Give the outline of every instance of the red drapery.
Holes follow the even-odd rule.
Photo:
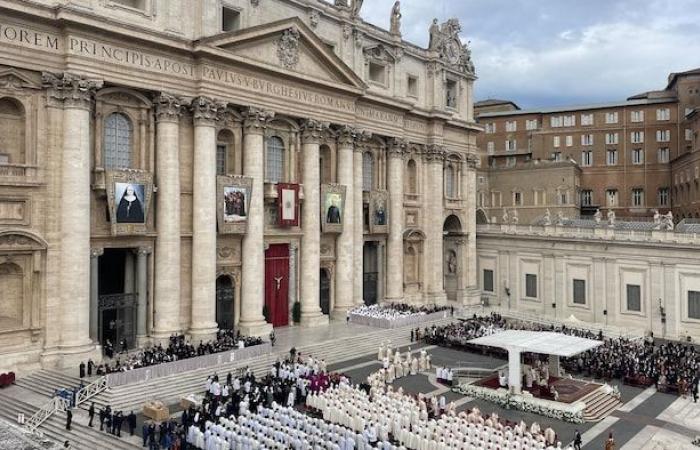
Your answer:
[[[269,320],[275,328],[288,325],[289,311],[288,301],[289,281],[289,246],[286,244],[276,244],[269,246],[265,253],[265,303],[269,312]]]

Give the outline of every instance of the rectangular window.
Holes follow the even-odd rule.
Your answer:
[[[581,145],[587,146],[594,145],[594,136],[591,134],[586,134],[581,136]]]
[[[494,270],[484,269],[483,272],[483,287],[484,291],[490,292],[494,292]]]
[[[533,119],[531,120],[527,120],[526,123],[526,129],[529,130],[536,130],[538,127],[538,121],[537,119]]]
[[[700,319],[700,291],[688,291],[688,318],[693,319]]]
[[[568,204],[568,191],[561,191],[558,196],[559,200],[559,205],[564,205]]]
[[[606,153],[606,159],[607,165],[612,166],[617,165],[617,150],[613,149],[608,149]]]
[[[627,310],[630,311],[641,312],[641,287],[638,285],[626,284],[627,304]]]
[[[632,202],[633,206],[643,206],[644,204],[644,190],[640,188],[636,188],[632,190]]]
[[[485,124],[485,133],[488,134],[492,134],[496,133],[496,124],[494,123],[489,123]]]
[[[384,65],[380,64],[370,61],[369,64],[369,77],[370,81],[384,85],[386,84],[385,74],[386,72],[386,68]]]
[[[516,132],[517,130],[517,121],[507,121],[506,124],[506,132]]]
[[[630,121],[636,123],[643,122],[644,120],[644,112],[643,110],[641,111],[632,111],[631,114]]]
[[[685,140],[690,141],[694,140],[693,139],[693,130],[691,129],[685,129]]]
[[[514,192],[513,195],[513,202],[514,206],[521,206],[522,204],[522,194],[519,192]]]
[[[631,154],[632,156],[632,164],[639,165],[644,163],[644,153],[643,149],[633,149]]]
[[[557,128],[562,127],[563,123],[563,119],[562,116],[552,116],[550,119],[551,127],[553,128]]]
[[[571,127],[576,126],[576,116],[574,115],[568,115],[563,117],[563,126],[567,127]]]
[[[671,133],[670,130],[657,130],[656,135],[657,142],[669,142]]]
[[[644,132],[642,131],[636,131],[631,133],[631,142],[634,143],[643,143],[644,141]]]
[[[573,146],[573,136],[566,136],[566,146],[569,147]]]
[[[608,124],[614,124],[618,123],[618,112],[609,112],[605,114],[605,123]]]
[[[658,162],[661,163],[668,163],[669,161],[670,151],[668,147],[663,147],[658,149]]]
[[[660,108],[656,110],[656,115],[657,121],[666,121],[670,120],[670,108]]]
[[[579,279],[573,279],[573,304],[586,305],[586,281]]]
[[[517,141],[515,140],[506,140],[506,151],[510,151],[511,152],[516,151],[517,147]]]
[[[581,166],[588,167],[593,165],[593,151],[582,151],[582,155]]]
[[[240,23],[240,12],[234,9],[226,7],[222,7],[222,31],[227,32],[239,30],[241,28]]]
[[[418,78],[414,76],[408,75],[407,78],[407,94],[408,96],[417,98],[418,96]]]
[[[658,189],[658,200],[659,206],[668,206],[669,202],[669,188],[665,187],[663,187]]]
[[[606,133],[606,144],[609,145],[615,145],[619,144],[619,134],[617,133]]]
[[[618,191],[615,189],[608,189],[610,190],[606,190],[606,196],[607,206],[610,207],[616,207],[618,202],[617,199]]]
[[[495,152],[495,143],[493,142],[488,142],[487,145],[487,154],[489,155],[493,155]]]
[[[593,114],[581,114],[581,125],[584,126],[590,126],[594,124],[594,118]]]
[[[499,192],[492,192],[491,195],[491,203],[493,207],[500,207],[502,206],[502,202],[501,193]]]
[[[227,148],[225,144],[218,144],[216,148],[216,165],[217,175],[226,175],[226,158]]]
[[[553,152],[551,155],[551,159],[556,162],[559,161],[561,161],[561,152]]]
[[[581,193],[581,205],[584,206],[591,206],[593,203],[593,194],[592,190],[582,190]]]
[[[561,143],[561,139],[560,136],[554,136],[553,139],[553,147],[556,148],[560,147]]]
[[[526,288],[526,297],[533,298],[537,298],[537,275],[531,274],[525,274]]]

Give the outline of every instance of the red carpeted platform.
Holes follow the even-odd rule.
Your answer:
[[[599,384],[565,378],[550,377],[549,381],[549,385],[554,387],[559,394],[558,402],[567,403],[574,403],[602,386]],[[538,386],[534,385],[531,389],[523,386],[523,390],[531,393],[534,397],[549,400],[554,400],[553,396],[549,393],[549,388],[543,388],[541,392]],[[477,381],[474,384],[478,386],[494,389],[500,388],[498,377],[498,373],[491,376]]]

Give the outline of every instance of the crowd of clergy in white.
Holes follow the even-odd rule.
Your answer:
[[[377,319],[394,320],[414,316],[421,316],[447,310],[450,307],[434,305],[426,305],[416,306],[398,303],[400,304],[387,304],[381,305],[377,304],[369,305],[361,305],[349,310],[348,315],[354,315],[367,317]]]
[[[382,368],[378,371],[372,374],[372,378],[376,378],[388,384],[392,383],[397,379],[411,375],[416,375],[431,368],[431,358],[425,350],[421,350],[418,358],[412,354],[410,346],[403,357],[399,350],[392,347],[391,341],[387,342],[382,342],[378,351],[378,360],[382,362]]]
[[[428,399],[422,395],[415,397],[404,394],[400,388],[396,391],[375,378],[369,392],[347,383],[341,383],[321,393],[307,396],[307,407],[320,411],[325,421],[342,425],[359,433],[366,432],[381,442],[391,442],[394,447],[397,443],[400,449],[425,450],[478,450],[487,449],[500,450],[561,449],[561,445],[552,429],[541,430],[536,422],[529,429],[523,421],[512,426],[503,424],[495,413],[485,418],[477,408],[456,413],[453,403],[444,407],[435,407],[434,396]]]

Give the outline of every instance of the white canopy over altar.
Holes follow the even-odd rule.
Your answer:
[[[603,342],[554,332],[544,332],[521,330],[507,330],[471,340],[467,343],[500,348],[507,350],[509,354],[509,361],[508,380],[511,390],[516,393],[521,392],[521,353],[526,352],[550,355],[550,372],[558,375],[559,357],[570,357],[594,348],[603,344]]]

